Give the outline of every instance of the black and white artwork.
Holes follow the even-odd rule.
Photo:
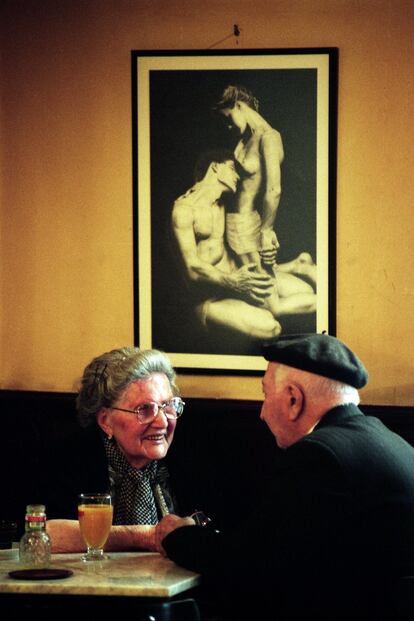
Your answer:
[[[262,341],[284,334],[334,332],[334,252],[336,132],[336,49],[227,52],[132,52],[135,323],[136,344],[144,348],[154,347],[167,352],[176,368],[194,371],[256,372],[265,368],[260,352]]]

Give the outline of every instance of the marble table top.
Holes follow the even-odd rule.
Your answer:
[[[109,560],[103,561],[84,562],[80,560],[81,553],[59,554],[52,555],[51,567],[72,570],[74,575],[60,580],[23,580],[10,578],[7,572],[21,568],[17,549],[0,550],[0,593],[50,594],[149,597],[171,597],[198,585],[200,578],[198,574],[180,567],[157,553],[137,552],[108,552]]]

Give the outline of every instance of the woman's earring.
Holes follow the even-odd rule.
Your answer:
[[[113,435],[112,434],[110,431],[107,435],[108,440],[112,440]]]

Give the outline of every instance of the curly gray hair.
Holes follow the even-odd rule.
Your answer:
[[[176,374],[168,358],[163,352],[154,349],[142,350],[136,347],[125,347],[109,351],[93,359],[86,367],[83,374],[79,391],[76,400],[78,419],[81,426],[86,427],[96,421],[96,414],[102,407],[109,407],[118,400],[128,384],[134,381],[146,378],[155,373],[164,373],[170,382],[174,395],[178,395],[179,391],[176,382]]]

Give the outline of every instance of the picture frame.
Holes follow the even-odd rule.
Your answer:
[[[326,332],[335,336],[336,322],[335,262],[336,258],[336,161],[338,48],[241,50],[131,51],[134,293],[134,341],[141,349],[156,348],[167,353],[178,372],[205,373],[260,374],[267,365],[261,355],[262,341],[279,336]],[[267,234],[276,253],[276,266],[266,265],[263,250]]]

